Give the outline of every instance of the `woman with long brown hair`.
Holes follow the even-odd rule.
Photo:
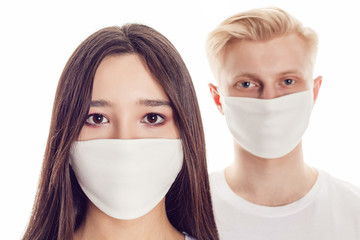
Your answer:
[[[39,184],[31,218],[23,238],[27,240],[40,239],[76,240],[87,239],[193,239],[219,239],[213,217],[206,162],[204,137],[200,114],[195,92],[189,73],[179,54],[170,42],[162,35],[152,28],[138,24],[129,24],[122,27],[112,27],[101,29],[86,39],[75,51],[64,68],[56,92],[49,135]]]

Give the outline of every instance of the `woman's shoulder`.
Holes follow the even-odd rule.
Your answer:
[[[185,235],[185,240],[195,240],[197,239],[192,237],[186,233],[182,233]]]

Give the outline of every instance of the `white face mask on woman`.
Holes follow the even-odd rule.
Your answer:
[[[308,125],[313,105],[313,89],[295,93],[271,99],[263,99],[239,97],[233,97],[221,96],[221,99],[228,127],[234,138],[244,149],[256,156],[263,158],[278,158],[284,156],[293,150],[299,143]]]
[[[98,139],[96,140],[80,141],[74,142],[70,152],[70,163],[74,171],[80,186],[86,195],[93,204],[109,216],[119,219],[133,219],[144,215],[153,209],[164,197],[175,180],[182,167],[183,159],[183,153],[181,139]]]

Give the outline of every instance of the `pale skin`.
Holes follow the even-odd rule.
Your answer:
[[[315,104],[323,77],[312,78],[313,67],[309,51],[303,41],[295,34],[289,34],[266,41],[234,41],[225,48],[222,58],[219,62],[217,74],[219,86],[209,84],[211,95],[220,113],[224,114],[220,98],[220,93],[226,96],[247,97],[263,99],[270,99],[313,88]],[[302,198],[312,187],[316,181],[318,172],[304,163],[301,141],[290,153],[280,158],[274,159],[260,158],[248,152],[238,143],[234,140],[234,162],[225,169],[225,177],[228,184],[234,193],[246,200],[258,205],[269,206],[283,206]]]
[[[80,141],[95,139],[127,139],[150,138],[167,138],[174,139],[179,138],[179,133],[173,118],[173,112],[166,94],[162,88],[152,76],[141,58],[135,54],[112,55],[104,59],[99,66],[95,74],[91,105],[88,117],[82,129],[79,137]],[[115,219],[105,214],[89,201],[85,219],[75,233],[75,240],[91,240],[96,239],[109,240],[126,239],[130,240],[141,239],[149,240],[174,239],[184,239],[184,235],[175,229],[168,220],[165,207],[165,197],[159,204],[144,216],[130,220]]]

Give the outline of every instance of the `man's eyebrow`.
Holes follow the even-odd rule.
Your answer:
[[[244,77],[256,80],[261,78],[255,73],[247,73],[243,72],[245,73],[240,73],[236,75],[233,79]],[[294,69],[293,70],[289,70],[281,72],[276,75],[281,76],[292,74],[300,74],[302,73],[298,70]]]
[[[90,106],[93,107],[109,107],[113,105],[109,102],[105,100],[93,100],[95,101],[91,101]]]
[[[243,77],[252,79],[257,80],[260,78],[256,73],[240,73],[236,75],[232,78],[234,79],[241,78]]]
[[[169,101],[163,100],[158,100],[146,99],[142,99],[138,101],[138,104],[148,106],[154,107],[159,106],[170,106],[171,108],[171,105]]]
[[[297,70],[293,69],[295,70],[290,70],[281,72],[279,75],[284,76],[282,75],[295,74],[301,74],[301,72]]]

